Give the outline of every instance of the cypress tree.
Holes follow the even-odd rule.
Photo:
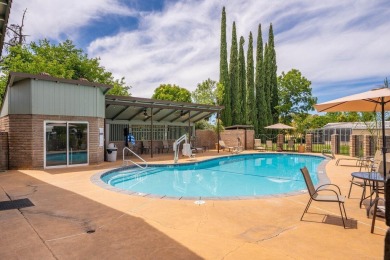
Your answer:
[[[232,37],[232,42],[230,54],[229,70],[230,86],[231,93],[232,115],[232,119],[231,124],[237,124],[239,121],[239,117],[242,116],[238,113],[240,105],[238,95],[238,53],[237,44],[236,27],[235,22],[233,22]]]
[[[230,86],[228,66],[227,57],[227,51],[226,28],[226,19],[225,6],[222,10],[221,27],[221,32],[220,55],[220,72],[219,81],[223,86],[224,90],[222,103],[225,107],[221,114],[222,123],[227,126],[231,124],[232,115],[231,114],[231,91]]]
[[[247,84],[247,100],[246,104],[247,120],[246,124],[250,125],[254,125],[255,129],[257,126],[256,113],[257,109],[255,105],[255,98],[254,77],[254,70],[253,49],[253,41],[252,32],[250,32],[249,37],[248,47],[247,54],[247,80],[246,78]]]
[[[238,90],[238,102],[239,106],[237,110],[237,112],[239,116],[237,122],[237,123],[242,124],[246,124],[247,122],[247,115],[246,106],[247,102],[246,79],[246,66],[245,62],[244,45],[245,41],[243,36],[240,37],[239,57],[239,61],[238,68],[239,73],[238,81],[239,79]]]
[[[270,75],[269,75],[270,99],[271,113],[273,121],[273,123],[275,123],[279,121],[279,113],[276,107],[278,106],[279,100],[277,82],[277,73],[276,54],[274,42],[274,37],[272,23],[270,24],[268,42],[269,51],[268,56],[269,54],[269,71]]]
[[[265,96],[266,104],[266,110],[267,108],[266,114],[267,118],[267,122],[269,125],[273,124],[273,119],[271,111],[271,90],[270,65],[269,48],[267,43],[266,42],[264,49],[264,71],[263,75],[264,87]]]
[[[264,65],[265,65],[263,54],[263,44],[262,35],[261,24],[259,24],[258,29],[257,43],[256,60],[256,73],[255,78],[256,100],[256,120],[258,124],[255,125],[255,130],[257,135],[261,135],[265,133],[264,127],[269,124],[268,119],[267,113],[268,113],[266,96],[265,81],[264,75],[265,75]]]

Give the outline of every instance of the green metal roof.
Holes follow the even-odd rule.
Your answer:
[[[6,32],[6,28],[8,23],[8,20],[12,3],[12,0],[0,0],[0,57],[3,49],[4,41],[4,40]]]

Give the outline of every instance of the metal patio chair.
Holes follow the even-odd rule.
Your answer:
[[[316,189],[314,186],[308,170],[306,167],[304,167],[300,169],[304,178],[310,197],[310,199],[301,217],[301,222],[302,220],[304,215],[308,210],[312,201],[325,202],[334,202],[339,204],[339,206],[344,228],[346,228],[345,225],[344,217],[343,212],[344,211],[346,221],[348,219],[347,216],[344,205],[345,197],[346,196],[341,195],[341,193],[340,189],[337,185],[333,184],[327,184],[321,185]],[[328,194],[324,195],[320,195],[319,192],[322,191],[326,191],[334,193],[334,195],[330,195]],[[338,194],[337,191],[329,188],[323,188],[327,186],[333,186],[337,188],[338,190]]]

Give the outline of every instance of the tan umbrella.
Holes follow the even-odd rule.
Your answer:
[[[385,121],[384,110],[390,110],[390,88],[376,88],[362,93],[356,94],[333,100],[320,104],[314,105],[315,109],[319,112],[339,112],[343,111],[356,112],[381,112],[382,116],[382,145],[383,161],[386,162],[386,156],[387,148],[383,146],[386,144],[385,137]],[[384,163],[384,178],[386,181],[386,163]]]
[[[278,124],[275,124],[265,127],[267,129],[275,129],[279,130],[288,129],[295,129],[294,127],[280,123],[276,123]]]
[[[379,88],[377,89],[373,89],[369,91],[358,94],[353,95],[338,99],[315,105],[316,110],[320,112],[336,112],[340,111],[363,112],[381,112],[382,120],[382,146],[383,162],[386,162],[386,155],[387,149],[385,146],[386,143],[385,138],[385,110],[390,110],[390,88]],[[386,163],[383,163],[384,179],[386,183],[385,194],[386,207],[389,208],[390,197],[390,193],[387,188],[390,186],[390,182],[386,176]],[[390,219],[389,210],[386,210],[386,223],[389,227],[390,223]],[[388,239],[386,234],[386,240]]]

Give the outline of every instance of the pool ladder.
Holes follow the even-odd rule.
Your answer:
[[[123,150],[123,165],[124,165],[128,166],[129,164],[130,163],[131,163],[142,169],[146,169],[148,167],[148,163],[146,161],[133,151],[127,147],[124,147]],[[141,166],[141,165],[135,162],[130,159],[125,159],[125,152],[126,150],[130,151],[130,152],[142,161],[144,162],[145,166]]]

